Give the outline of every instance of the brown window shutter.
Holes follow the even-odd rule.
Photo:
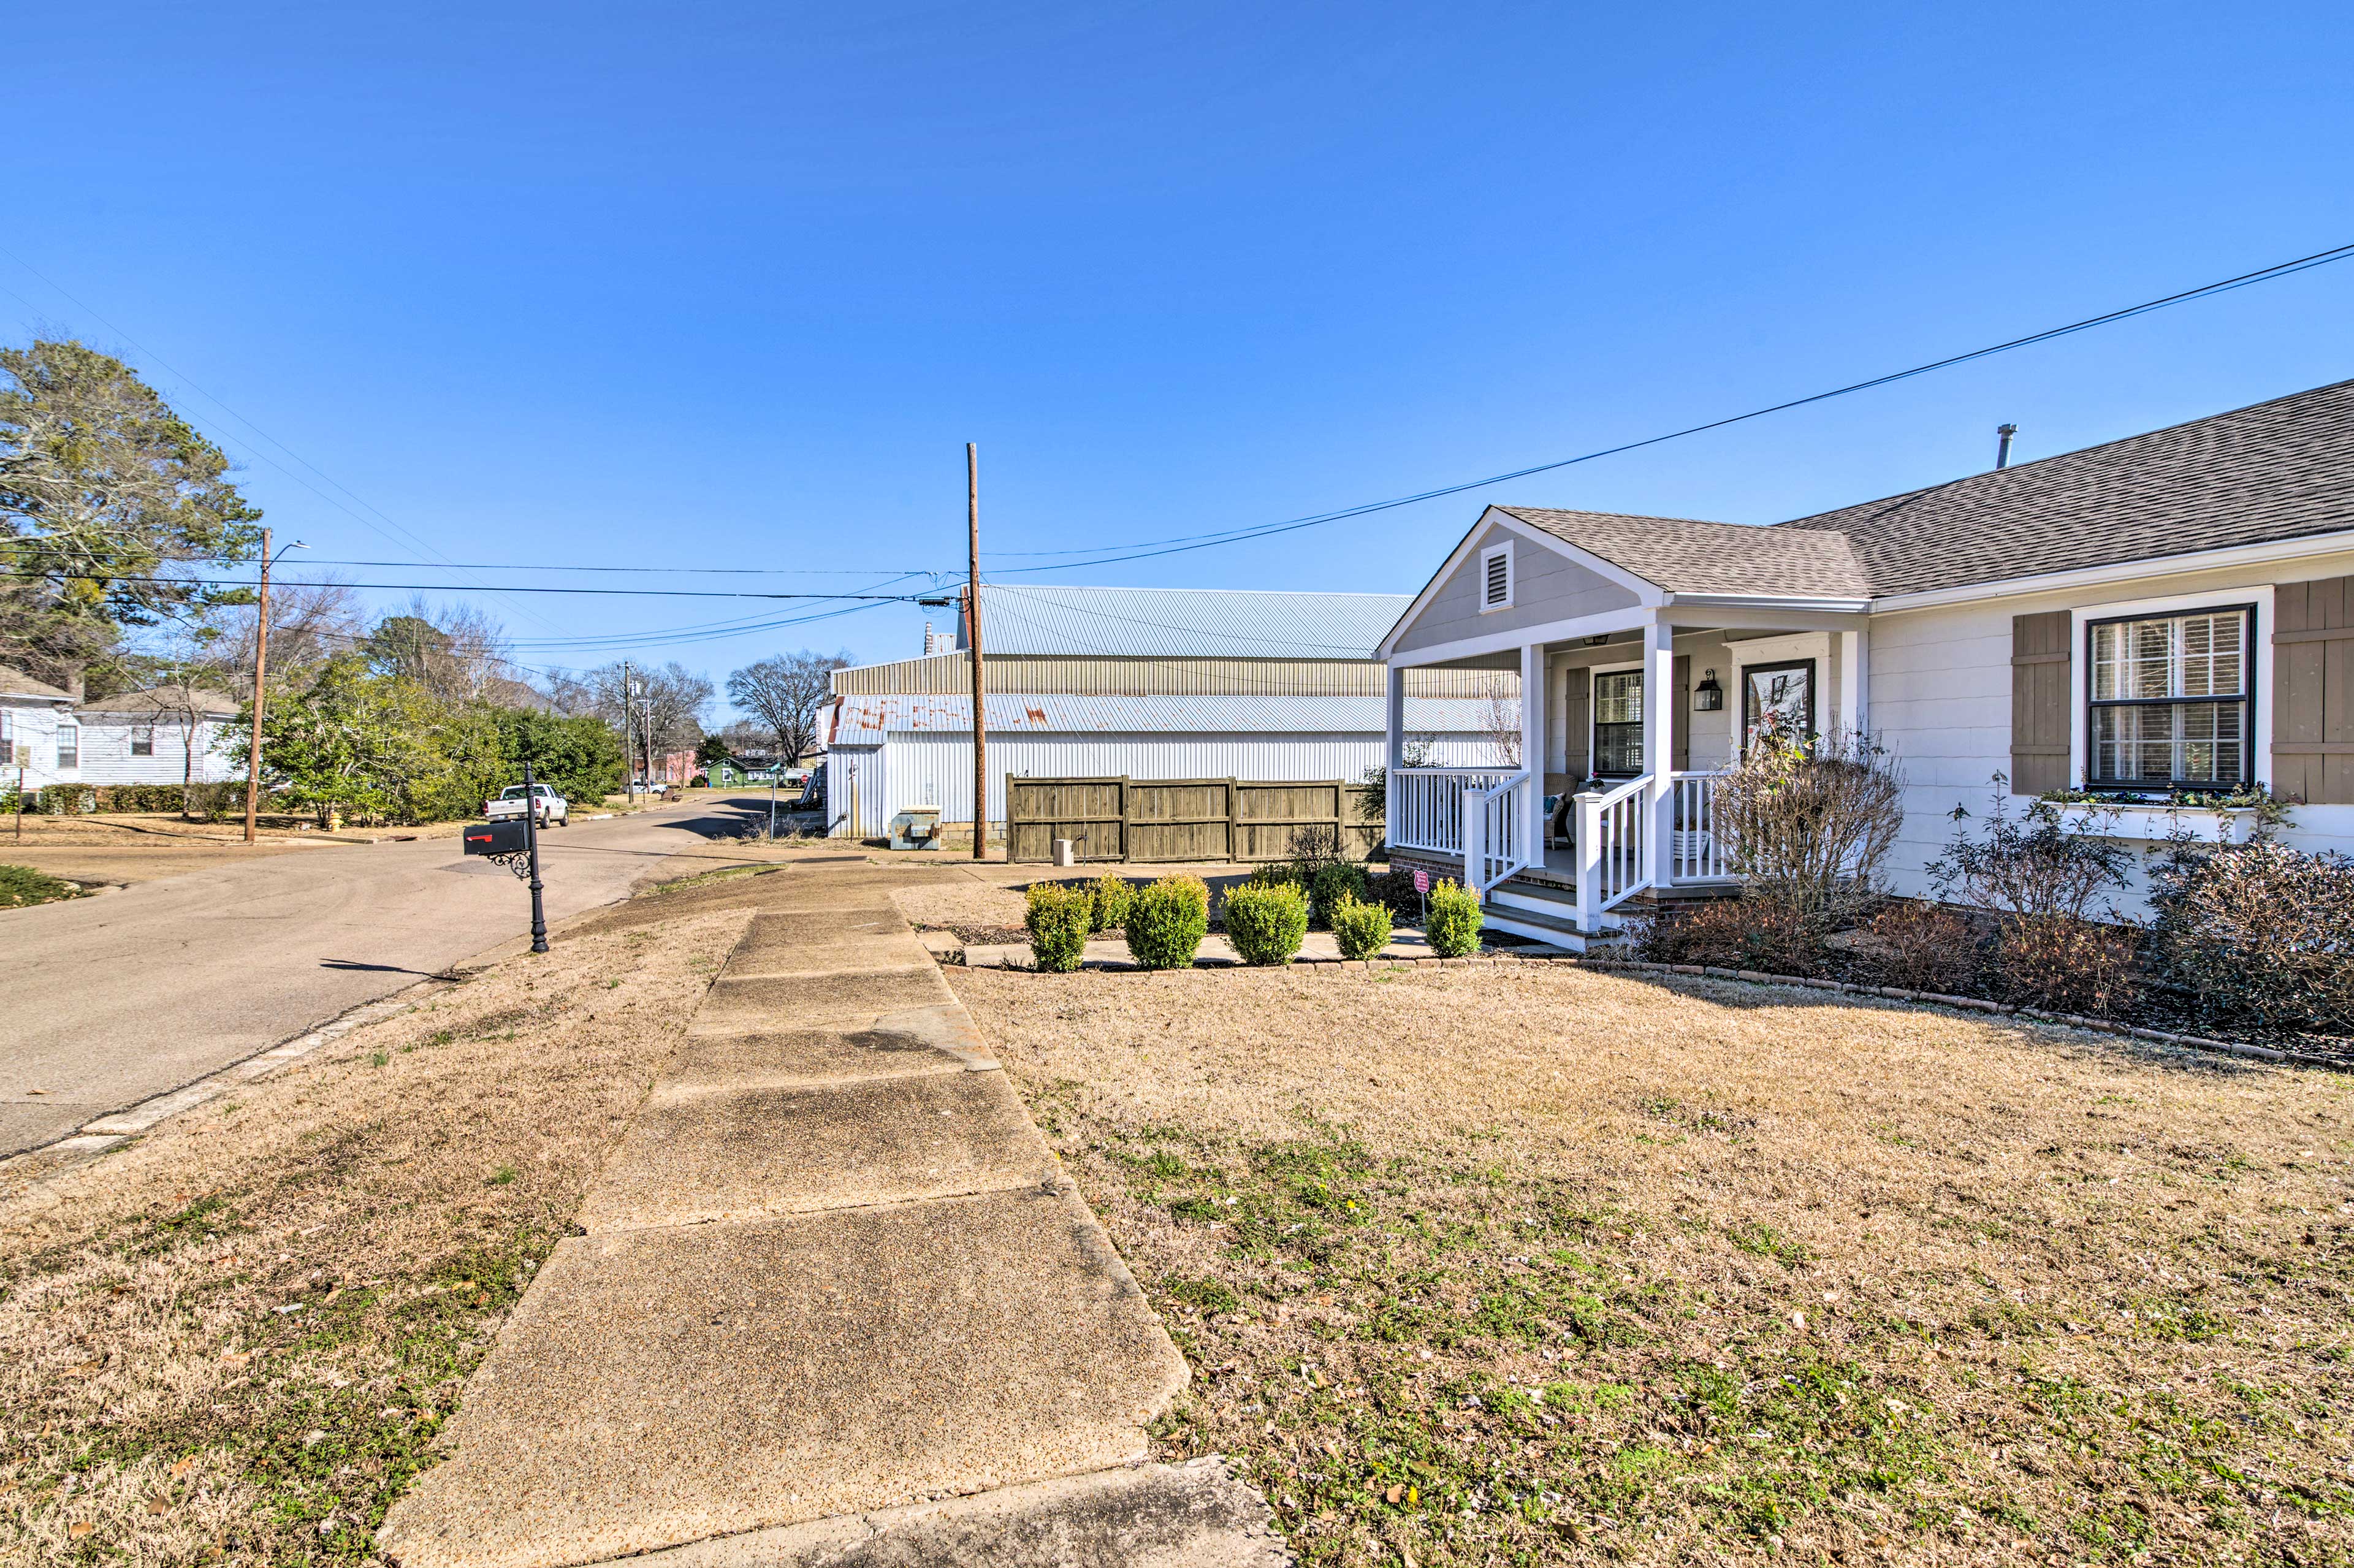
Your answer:
[[[1564,769],[1574,789],[1588,776],[1590,766],[1592,674],[1589,668],[1580,667],[1564,671]]]
[[[1691,658],[1688,655],[1675,657],[1673,666],[1674,705],[1669,716],[1671,726],[1671,768],[1678,771],[1689,770],[1691,766]]]
[[[2276,585],[2274,634],[2272,783],[2276,793],[2312,804],[2354,804],[2354,576]]]
[[[2032,796],[2069,786],[2070,701],[2071,615],[2066,609],[2013,617],[2012,709],[2009,784],[2012,794]]]

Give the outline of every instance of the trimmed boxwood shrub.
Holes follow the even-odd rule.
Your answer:
[[[1225,934],[1244,963],[1257,966],[1287,965],[1301,948],[1308,924],[1309,902],[1298,887],[1291,885],[1253,885],[1246,884],[1227,894],[1224,907]]]
[[[1246,885],[1254,887],[1291,886],[1306,892],[1310,875],[1298,862],[1286,860],[1261,863],[1254,867],[1246,880]]]
[[[1135,894],[1124,927],[1128,949],[1140,967],[1149,969],[1172,969],[1191,966],[1208,930],[1208,896],[1206,885],[1198,878],[1180,874],[1163,877]]]
[[[1093,929],[1099,932],[1124,927],[1135,897],[1136,889],[1125,878],[1107,873],[1092,884]]]
[[[1070,972],[1079,969],[1091,926],[1093,902],[1086,890],[1051,882],[1033,884],[1028,890],[1025,923],[1036,968],[1046,972]]]
[[[1457,958],[1469,955],[1479,950],[1483,915],[1479,900],[1458,883],[1448,879],[1433,884],[1428,895],[1429,909],[1425,934],[1432,951],[1441,957]]]
[[[1315,870],[1310,884],[1313,916],[1318,922],[1329,927],[1333,923],[1334,912],[1343,900],[1362,902],[1368,895],[1368,875],[1363,864],[1345,861],[1333,861],[1323,863]]]
[[[1392,914],[1386,905],[1376,902],[1364,902],[1343,895],[1331,909],[1330,920],[1341,956],[1352,960],[1371,957],[1383,949],[1390,940],[1393,926]]]

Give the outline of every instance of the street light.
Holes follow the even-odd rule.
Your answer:
[[[267,645],[269,623],[269,572],[275,559],[291,550],[309,548],[305,542],[293,541],[274,555],[270,551],[271,531],[263,529],[253,683],[253,700],[249,750],[249,784],[246,804],[244,842],[256,842],[259,789],[261,765]]]

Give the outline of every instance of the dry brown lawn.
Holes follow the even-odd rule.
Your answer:
[[[17,1563],[274,1563],[366,1560],[385,1507],[421,1467],[466,1376],[555,1241],[745,923],[736,882],[633,901],[559,936],[555,951],[434,992],[417,1010],[353,1032],[288,1073],[197,1110],[90,1163],[0,1193],[0,1561]]]
[[[1804,1562],[2354,1563],[2353,1079],[2172,1053],[2100,1037],[1768,988],[1530,967],[1075,975],[949,971],[1187,1352],[1195,1378],[1160,1435],[1168,1456],[1241,1455],[1309,1563],[1705,1562],[1776,1552]]]

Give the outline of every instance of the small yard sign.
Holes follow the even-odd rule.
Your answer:
[[[1413,874],[1414,885],[1418,894],[1426,895],[1429,889],[1429,873],[1424,869],[1416,869]]]

